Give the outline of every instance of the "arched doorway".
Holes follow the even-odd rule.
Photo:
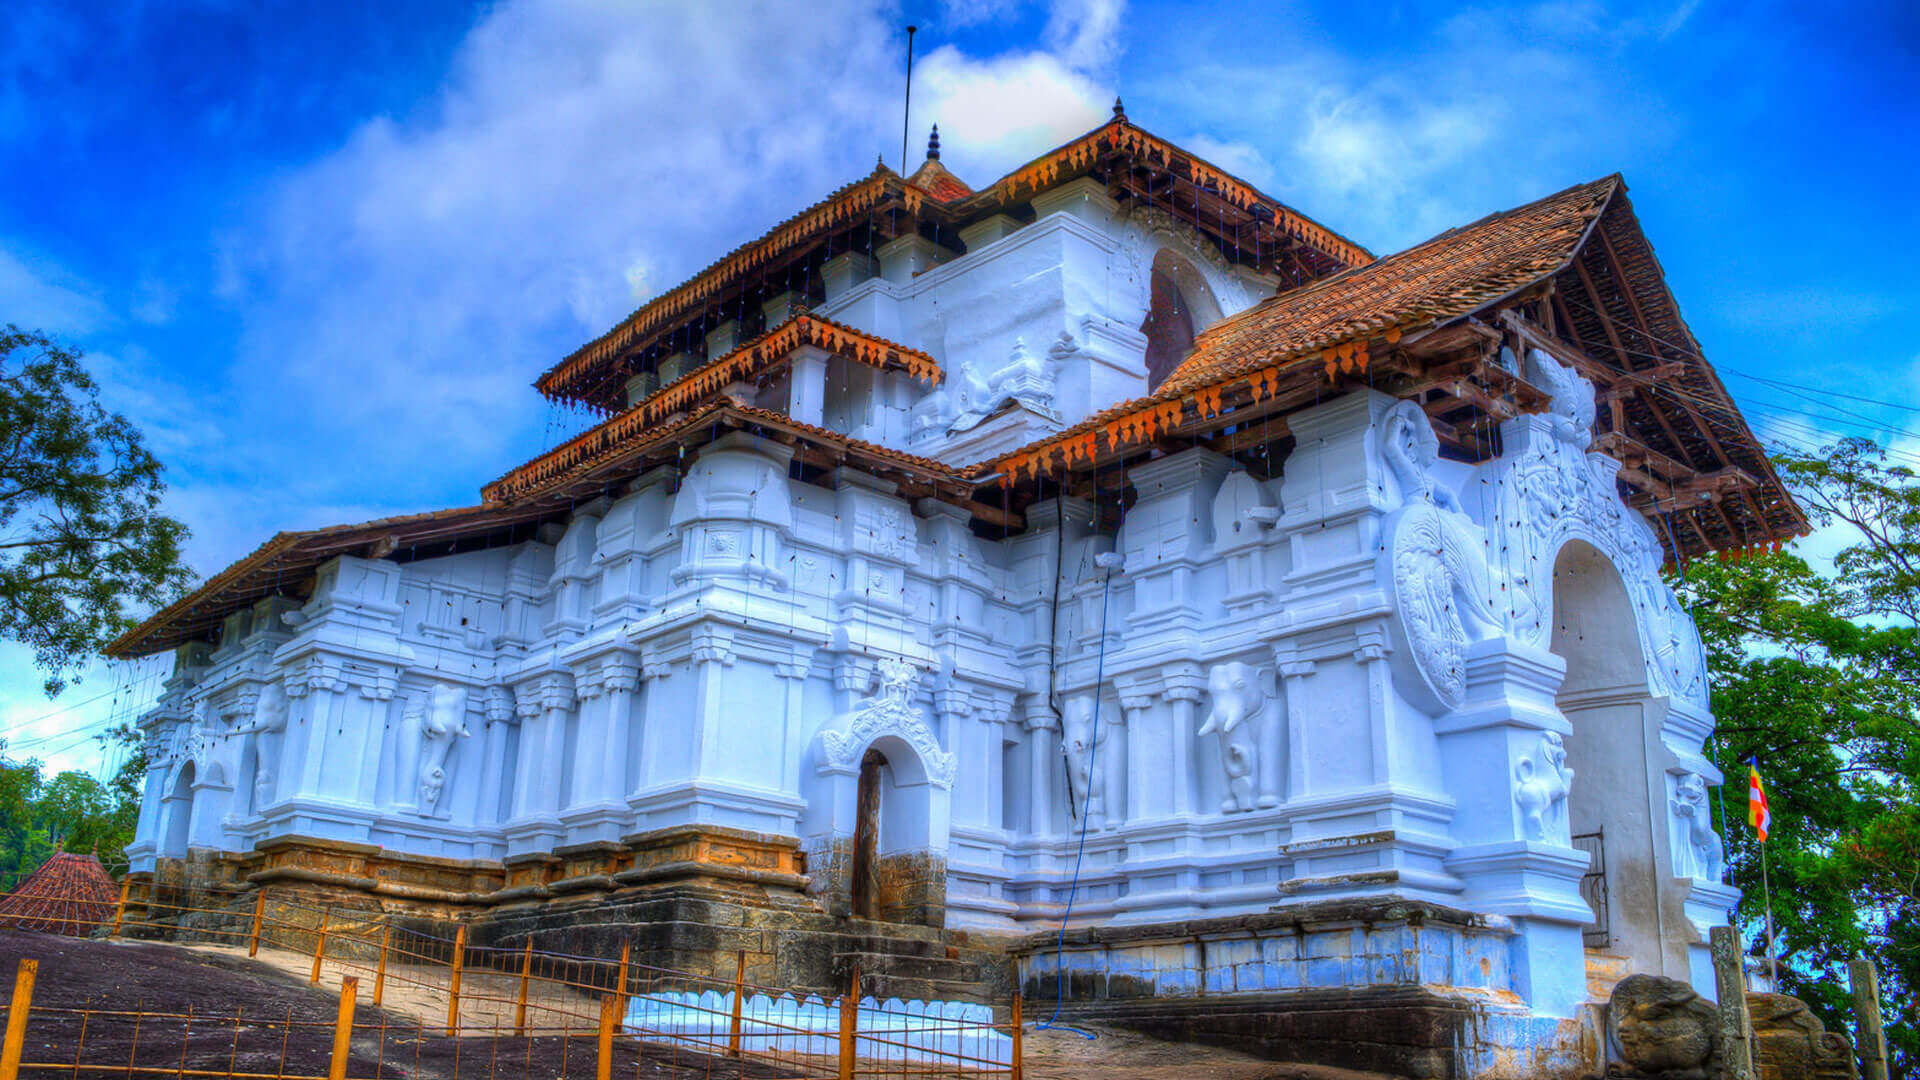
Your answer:
[[[1554,566],[1551,650],[1566,662],[1566,675],[1556,699],[1572,730],[1566,741],[1567,764],[1576,774],[1566,803],[1574,847],[1588,851],[1592,860],[1581,889],[1597,917],[1584,936],[1589,951],[1624,958],[1630,971],[1686,977],[1687,971],[1666,971],[1659,851],[1665,840],[1653,809],[1665,796],[1652,788],[1661,781],[1652,763],[1659,724],[1633,607],[1620,573],[1605,555],[1588,543],[1572,539],[1560,550]]]
[[[881,796],[888,765],[886,757],[878,749],[868,748],[860,764],[851,876],[851,911],[854,917],[872,920],[881,918],[881,885],[879,867],[879,846],[881,826]]]
[[[164,800],[165,819],[167,823],[160,856],[172,858],[186,858],[191,834],[191,823],[194,795],[195,767],[190,760],[182,765],[171,788]]]
[[[1163,249],[1156,253],[1151,265],[1147,314],[1140,330],[1148,338],[1145,359],[1147,371],[1147,388],[1151,393],[1191,353],[1196,335],[1221,318],[1221,309],[1205,279],[1191,261],[1172,250]]]

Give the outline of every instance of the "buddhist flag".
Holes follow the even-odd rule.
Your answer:
[[[1750,762],[1749,785],[1749,808],[1748,812],[1749,824],[1756,832],[1759,840],[1764,842],[1767,838],[1771,820],[1766,794],[1762,780],[1757,770],[1757,762]]]

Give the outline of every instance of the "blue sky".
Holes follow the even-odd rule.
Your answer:
[[[977,184],[1102,121],[1118,92],[1135,122],[1192,148],[1381,253],[1571,184],[1620,170],[1694,332],[1761,433],[1803,444],[1844,431],[1879,435],[1920,460],[1919,346],[1916,340],[1920,68],[1920,8],[1894,3],[1815,11],[1812,5],[1686,1],[1644,5],[1576,2],[1496,6],[1325,3],[1183,4],[1104,0],[686,5],[571,3],[100,4],[14,0],[0,45],[0,320],[44,329],[86,349],[114,404],[141,424],[170,468],[171,507],[192,526],[195,569],[212,573],[277,531],[475,502],[478,486],[583,422],[530,390],[531,378],[654,293],[899,150],[904,24],[918,23],[912,163],[930,121],[941,123],[946,165]],[[0,646],[0,738],[61,764],[90,761],[85,733],[154,689],[155,667],[100,672],[49,704],[21,651]],[[1819,388],[1811,398],[1748,376]]]

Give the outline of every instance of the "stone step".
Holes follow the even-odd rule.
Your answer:
[[[984,966],[974,958],[950,958],[946,956],[905,955],[891,952],[849,951],[835,954],[835,967],[844,973],[857,963],[860,967],[863,994],[882,999],[890,997],[927,1000],[992,1001],[1003,995],[996,993],[991,967]]]
[[[1585,969],[1589,1000],[1604,1003],[1610,996],[1615,985],[1632,973],[1631,958],[1596,950],[1588,949],[1586,953]]]

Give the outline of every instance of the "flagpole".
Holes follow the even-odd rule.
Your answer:
[[[1770,888],[1764,839],[1759,844],[1760,849],[1763,877],[1763,896],[1765,920],[1768,943],[1768,953],[1772,984],[1769,992],[1776,993],[1781,992],[1778,976],[1778,964],[1774,925],[1771,912]]]

